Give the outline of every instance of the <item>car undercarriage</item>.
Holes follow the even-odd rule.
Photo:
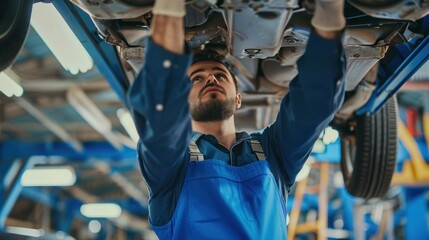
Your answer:
[[[381,197],[388,190],[395,166],[397,145],[396,128],[397,109],[395,93],[428,58],[428,48],[429,18],[429,2],[423,0],[405,1],[391,0],[379,1],[351,0],[346,2],[345,13],[347,23],[344,35],[344,48],[347,61],[346,80],[346,99],[330,125],[340,132],[342,155],[341,166],[347,189],[353,195],[364,198]],[[192,49],[214,49],[225,56],[239,80],[239,89],[243,96],[243,107],[236,114],[239,130],[250,130],[261,129],[274,121],[282,97],[287,94],[290,81],[298,74],[296,62],[304,52],[311,29],[310,21],[314,10],[314,1],[282,0],[232,0],[218,1],[195,0],[187,2],[185,21],[186,40]],[[124,104],[126,90],[142,67],[145,50],[145,40],[151,30],[153,0],[73,0],[53,2],[93,58],[98,67]],[[0,65],[0,70],[6,68],[16,56],[28,28],[28,16],[31,12],[31,4],[18,1],[9,8],[15,8],[18,21],[9,24],[16,28],[3,28],[4,35],[14,36],[15,53],[3,59]],[[1,46],[9,45],[12,40],[4,37],[0,42]]]

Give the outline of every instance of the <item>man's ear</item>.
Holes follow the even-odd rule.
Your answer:
[[[242,99],[241,94],[237,92],[236,97],[236,107],[238,110],[241,106],[241,103]]]

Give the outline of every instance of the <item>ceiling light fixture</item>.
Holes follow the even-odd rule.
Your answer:
[[[16,80],[20,78],[10,70],[6,70],[2,72],[0,72],[0,91],[4,93],[6,96],[10,97],[15,96],[19,97],[22,96],[23,92],[23,88],[18,84]]]
[[[65,69],[69,71],[73,74],[77,74],[80,72],[86,72],[93,67],[93,61],[85,49],[62,17],[53,5],[54,4],[38,3],[33,4],[33,10],[31,20],[31,24],[35,30],[46,44],[51,51]]]
[[[19,235],[32,237],[37,238],[38,238],[44,235],[44,230],[42,229],[37,229],[21,227],[9,226],[7,227],[6,228],[6,232]]]
[[[121,123],[127,132],[129,136],[133,139],[133,141],[137,143],[139,139],[139,136],[134,122],[132,118],[130,112],[125,109],[121,108],[117,110],[117,115]]]
[[[76,180],[76,174],[73,168],[69,166],[61,166],[59,167],[36,167],[31,169],[27,169],[24,173],[21,179],[21,185],[26,187],[45,186],[71,186],[75,184]]]
[[[298,182],[306,178],[309,174],[311,168],[309,167],[311,166],[305,165],[304,165],[297,175],[295,181]]]
[[[309,157],[306,161],[302,168],[301,169],[298,173],[296,177],[295,181],[298,182],[307,178],[311,170],[311,163],[314,162],[314,158],[313,157]]]
[[[326,150],[326,146],[323,142],[322,139],[318,139],[314,144],[312,149],[312,153],[318,154],[318,153],[320,154],[325,152]]]
[[[323,143],[327,145],[332,143],[336,142],[339,137],[339,135],[338,131],[330,127],[326,127],[324,132],[322,140],[323,140]]]
[[[110,120],[97,106],[89,97],[83,90],[78,87],[70,87],[66,94],[68,101],[79,114],[96,130],[105,137],[107,141],[112,144],[112,146],[119,150],[123,148],[119,138],[114,132],[112,128],[112,124]]]
[[[112,123],[104,114],[92,100],[83,90],[78,87],[72,87],[67,90],[66,96],[68,101],[81,116],[94,128],[101,133],[112,132]]]
[[[81,214],[89,218],[117,218],[121,215],[122,211],[121,207],[118,205],[114,203],[86,203],[88,204],[83,204],[80,209]]]
[[[96,234],[100,232],[101,228],[101,223],[97,220],[91,220],[88,225],[88,227],[91,233]]]

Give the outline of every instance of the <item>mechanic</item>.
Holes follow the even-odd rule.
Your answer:
[[[228,65],[213,51],[204,51],[195,55],[193,62],[189,47],[185,44],[183,18],[185,14],[184,0],[157,0],[154,7],[151,38],[147,39],[144,66],[128,91],[128,105],[133,115],[140,138],[138,145],[138,157],[141,170],[149,189],[149,222],[160,239],[287,239],[285,203],[288,191],[311,151],[313,144],[331,120],[343,101],[345,63],[341,41],[342,31],[345,25],[343,13],[344,0],[316,0],[316,7],[312,22],[313,28],[305,53],[298,62],[299,75],[291,81],[288,94],[283,98],[276,121],[258,133],[235,132],[234,113],[241,105],[241,95],[237,91],[237,83]]]

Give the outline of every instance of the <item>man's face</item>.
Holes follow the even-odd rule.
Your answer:
[[[192,82],[192,87],[189,96],[189,103],[193,120],[198,121],[218,121],[225,120],[231,117],[237,108],[239,108],[241,104],[241,95],[237,93],[235,84],[233,78],[230,73],[224,65],[220,63],[212,61],[201,61],[192,65],[188,71],[188,74]]]

